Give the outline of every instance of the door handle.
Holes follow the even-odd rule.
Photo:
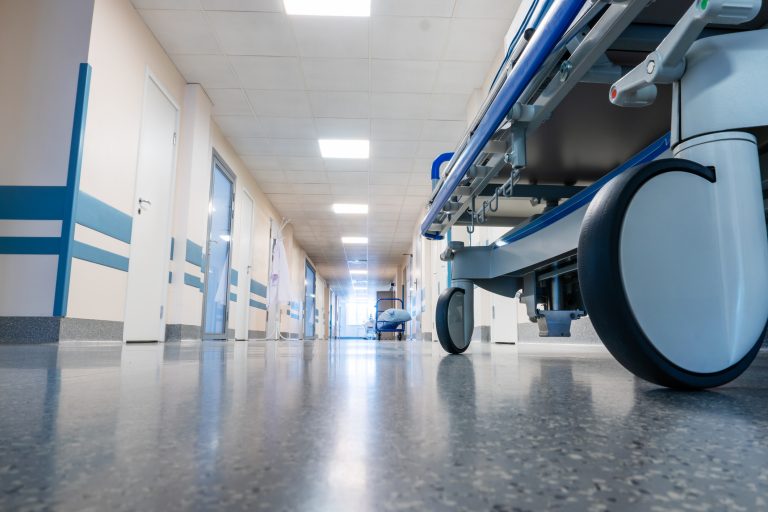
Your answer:
[[[140,198],[138,200],[139,205],[138,214],[141,214],[144,209],[146,209],[152,205],[151,201],[146,199]]]

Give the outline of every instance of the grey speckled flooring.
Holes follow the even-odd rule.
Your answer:
[[[76,344],[0,347],[0,510],[307,510],[312,511],[457,510],[520,511],[561,510],[750,511],[768,508],[768,355],[763,351],[749,372],[730,385],[711,392],[672,392],[638,381],[617,365],[600,346],[474,345],[465,356],[445,356],[437,344],[384,342],[170,343],[163,345]]]

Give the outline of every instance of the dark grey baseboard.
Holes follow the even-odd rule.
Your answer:
[[[249,331],[248,338],[252,340],[255,339],[261,340],[266,338],[266,331],[250,330]]]
[[[55,343],[61,341],[123,341],[123,322],[57,317],[0,317],[0,343],[20,344],[37,343]]]
[[[299,340],[299,334],[297,333],[293,333],[281,331],[280,335],[284,338]]]
[[[479,340],[485,342],[491,341],[491,334],[489,325],[482,325],[478,326],[475,326],[473,332],[471,339],[474,341]]]
[[[423,340],[421,341],[426,341],[431,342],[432,340],[432,333],[430,332],[425,332],[427,333],[422,333],[421,339]]]
[[[123,341],[123,322],[72,318],[71,318],[60,318],[59,341]]]
[[[166,341],[197,340],[201,340],[201,327],[199,326],[183,324],[168,324],[166,327]]]
[[[60,318],[56,317],[0,317],[0,343],[19,344],[46,343],[51,343],[58,342],[59,336]]]

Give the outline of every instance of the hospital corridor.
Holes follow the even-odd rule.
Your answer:
[[[567,511],[758,511],[768,509],[768,99],[768,1],[751,0],[0,0],[0,478],[0,510],[5,511]]]

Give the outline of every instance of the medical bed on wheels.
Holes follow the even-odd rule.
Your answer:
[[[473,335],[473,286],[512,298],[520,289],[530,319],[539,323],[541,336],[568,336],[571,320],[587,315],[605,346],[626,369],[651,382],[674,388],[705,388],[725,384],[740,375],[756,356],[768,329],[768,246],[760,164],[768,148],[768,9],[758,0],[651,1],[647,0],[531,0],[487,99],[435,184],[420,232],[429,239],[444,239],[454,226],[514,226],[504,236],[488,246],[469,246],[449,240],[441,257],[452,265],[451,284],[437,300],[436,325],[440,345],[451,354],[465,352]],[[541,204],[535,215],[523,219],[515,216],[515,200]]]

